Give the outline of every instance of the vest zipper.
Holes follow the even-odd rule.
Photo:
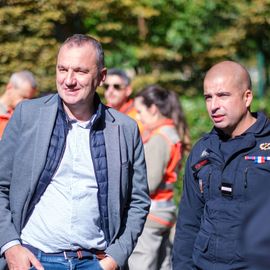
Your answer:
[[[248,184],[247,177],[247,173],[249,168],[247,166],[244,171],[244,188],[246,189]]]

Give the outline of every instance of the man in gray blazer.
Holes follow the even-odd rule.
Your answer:
[[[104,82],[106,75],[103,50],[99,42],[88,36],[76,34],[66,40],[61,46],[58,54],[56,70],[56,82],[58,94],[44,97],[34,100],[25,101],[18,105],[4,133],[0,145],[0,244],[3,270],[6,261],[9,269],[28,269],[32,266],[38,270],[49,269],[98,269],[111,270],[123,268],[136,243],[144,225],[150,202],[149,198],[143,148],[136,123],[128,117],[103,105],[95,92],[97,87]]]

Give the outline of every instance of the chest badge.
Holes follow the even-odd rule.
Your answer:
[[[209,160],[207,159],[203,159],[199,161],[194,165],[192,167],[193,171],[197,171],[196,172],[198,171],[203,167],[209,163]]]
[[[266,161],[270,161],[270,156],[245,156],[245,160],[253,160],[255,164],[256,163],[261,164],[261,163],[265,163]]]
[[[270,143],[264,143],[260,144],[260,149],[263,150],[270,150]]]

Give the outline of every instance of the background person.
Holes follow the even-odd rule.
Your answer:
[[[263,113],[251,113],[250,108],[253,97],[250,77],[246,69],[241,65],[232,61],[223,61],[213,66],[207,73],[204,80],[204,95],[207,109],[209,116],[215,125],[211,132],[207,134],[193,147],[186,164],[184,183],[184,189],[180,204],[173,249],[173,269],[218,269],[222,270],[241,269],[249,269],[249,264],[242,251],[240,237],[245,213],[255,204],[256,198],[262,194],[263,190],[270,188],[270,161],[264,161],[264,156],[270,156],[270,149],[264,145],[270,142],[270,126],[269,121]]]
[[[37,84],[35,79],[33,73],[27,70],[23,70],[12,74],[5,88],[5,92],[0,96],[0,140],[4,130],[16,106],[19,102],[23,100],[32,98],[36,94],[37,88]]]
[[[107,105],[127,115],[137,121],[141,133],[143,128],[141,121],[139,121],[137,116],[137,112],[134,106],[134,99],[131,98],[132,91],[131,82],[130,78],[127,76],[126,72],[120,69],[113,68],[108,70],[106,79],[103,84],[103,88],[105,89],[104,95],[107,102]]]
[[[143,228],[150,202],[148,192],[143,146],[136,122],[113,109],[103,106],[95,90],[105,79],[104,54],[100,43],[92,37],[76,34],[66,40],[60,48],[57,59],[56,72],[56,83],[58,94],[50,95],[37,99],[23,102],[18,105],[5,131],[0,147],[0,164],[0,243],[2,259],[6,259],[9,269],[29,269],[31,265],[40,270],[45,269],[51,270],[72,269],[88,270],[93,269],[115,270],[125,265]]]
[[[135,96],[135,105],[138,115],[144,126],[144,131],[142,135],[144,146],[146,159],[148,180],[151,200],[151,208],[142,234],[139,238],[137,245],[129,260],[129,266],[130,270],[160,270],[171,269],[171,243],[169,238],[171,229],[174,225],[176,217],[176,208],[173,200],[174,192],[174,183],[176,182],[182,156],[182,151],[181,136],[183,127],[187,128],[182,109],[180,105],[178,96],[173,92],[165,89],[157,85],[153,85],[145,88]]]

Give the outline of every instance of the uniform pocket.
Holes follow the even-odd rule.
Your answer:
[[[209,268],[205,266],[205,262],[209,261],[210,258],[212,258],[211,254],[210,243],[210,239],[211,239],[210,235],[205,233],[201,231],[199,231],[194,244],[193,254],[192,256],[193,260],[196,265],[202,267],[199,269],[205,269]]]
[[[232,263],[237,261],[237,242],[240,240],[234,240],[221,237],[217,237],[215,243],[216,241],[216,257],[217,261],[227,264]]]
[[[243,191],[248,197],[245,199],[252,199],[254,198],[254,194],[259,194],[264,190],[269,190],[270,186],[270,180],[269,176],[270,172],[270,161],[268,161],[262,164],[249,164],[244,170],[244,191]]]
[[[198,234],[194,244],[194,248],[195,248],[201,251],[202,252],[206,252],[208,249],[208,247],[210,239],[210,235],[204,234],[204,233],[200,231]]]

